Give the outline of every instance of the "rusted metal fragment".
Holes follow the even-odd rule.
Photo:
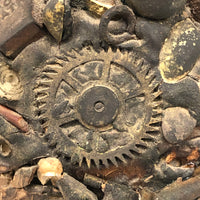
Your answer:
[[[181,200],[185,199],[189,200],[193,200],[200,196],[200,189],[199,191],[200,185],[200,176],[196,176],[196,177],[191,178],[188,180],[181,182],[183,181],[177,181],[171,184],[163,189],[155,196],[153,200]]]
[[[22,188],[29,185],[30,184],[37,169],[37,166],[33,166],[31,167],[23,167],[19,169],[15,172],[15,174],[11,183],[11,186],[17,188]]]
[[[119,199],[134,200],[138,200],[138,194],[133,190],[127,186],[123,184],[119,184],[112,181],[106,181],[100,178],[93,176],[94,175],[85,174],[84,179],[84,184],[97,189],[101,189],[104,193],[105,194],[103,200],[114,200]]]
[[[31,12],[31,0],[2,0],[0,3],[0,22],[1,26],[0,33],[1,37],[0,38],[0,51],[2,51],[6,56],[10,57],[14,57],[25,47],[30,43],[33,41],[37,40],[42,35],[42,31],[40,29],[35,23],[32,17]]]
[[[18,128],[22,131],[24,132],[28,132],[29,128],[28,123],[24,120],[22,116],[15,112],[1,105],[0,106],[0,115],[5,119]]]

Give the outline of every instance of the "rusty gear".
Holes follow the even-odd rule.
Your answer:
[[[72,163],[79,163],[80,167],[85,163],[90,169],[91,165],[98,167],[102,165],[107,167],[111,164],[118,165],[120,161],[125,162],[129,159],[134,159],[155,146],[157,139],[160,138],[160,126],[162,113],[160,97],[161,93],[158,89],[159,83],[153,70],[146,61],[136,54],[118,51],[114,52],[109,48],[107,52],[103,50],[98,53],[88,46],[80,52],[73,51],[64,55],[50,59],[44,65],[42,72],[37,79],[37,83],[34,89],[36,100],[37,114],[44,130],[44,134],[49,140],[49,145],[54,147],[57,153],[64,155],[70,159]]]

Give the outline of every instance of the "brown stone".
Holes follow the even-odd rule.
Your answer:
[[[2,51],[6,56],[10,57],[14,57],[25,47],[30,43],[35,40],[39,38],[42,34],[42,32],[38,26],[35,23],[32,17],[31,12],[31,0],[3,0],[1,1],[0,2],[0,22],[1,26],[0,33],[1,37],[0,38],[0,51]]]
[[[34,166],[30,167],[23,167],[17,170],[11,183],[11,186],[17,188],[22,188],[29,185],[32,180],[35,173],[37,169],[37,166]]]

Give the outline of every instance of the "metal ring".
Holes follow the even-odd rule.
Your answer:
[[[102,16],[99,27],[100,35],[101,38],[105,41],[110,44],[115,44],[113,45],[119,44],[123,42],[134,38],[133,35],[135,27],[136,22],[136,18],[133,12],[128,6],[122,5],[117,5],[119,6],[115,6],[107,10]],[[116,16],[123,18],[125,22],[126,20],[127,26],[127,32],[124,33],[119,35],[116,35],[109,33],[108,29],[108,25],[111,20],[115,17],[118,17]]]

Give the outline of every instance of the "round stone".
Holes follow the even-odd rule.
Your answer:
[[[88,125],[96,127],[102,127],[112,123],[116,116],[118,111],[119,103],[118,99],[114,92],[110,89],[103,86],[96,86],[86,90],[79,98],[78,109],[79,115],[80,113],[81,121],[86,125]]]
[[[193,130],[196,125],[196,121],[189,113],[187,109],[179,107],[171,107],[173,108],[169,108],[164,111],[164,115],[162,123],[162,128],[163,134],[166,140],[170,143],[175,144],[183,141],[189,137]]]
[[[154,19],[164,19],[168,18],[176,13],[180,13],[184,8],[186,1],[187,0],[125,0],[126,3],[136,12],[140,15],[144,17],[146,17]]]

